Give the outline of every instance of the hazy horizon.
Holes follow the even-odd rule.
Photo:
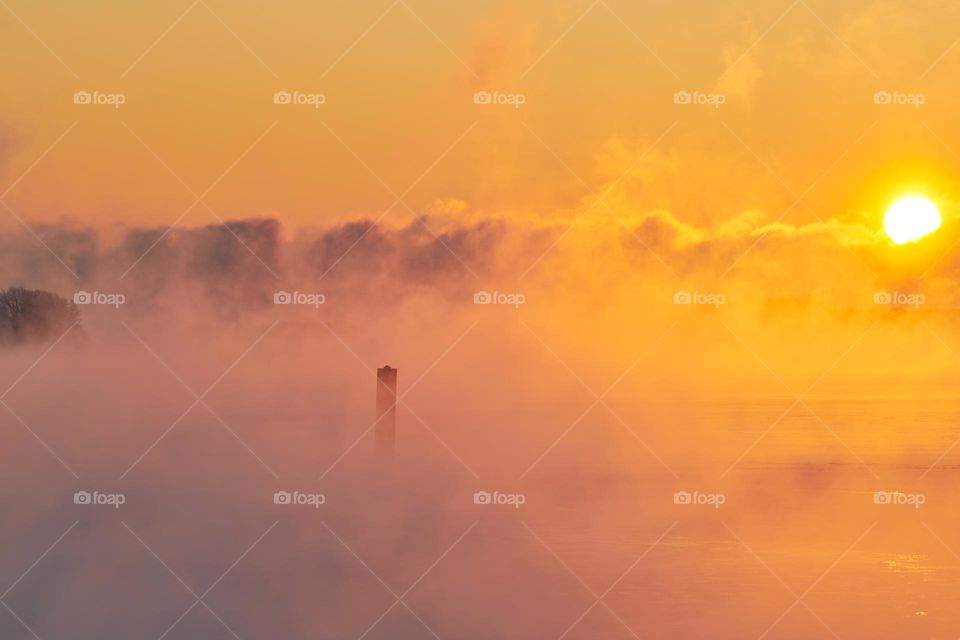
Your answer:
[[[0,527],[0,638],[15,640],[337,639],[948,638],[960,635],[953,597],[960,585],[960,541],[954,504],[960,479],[960,290],[960,134],[955,117],[960,8],[944,0],[732,0],[713,3],[607,0],[451,3],[409,0],[322,3],[206,0],[130,5],[102,0],[78,4],[0,0],[0,49],[7,60],[0,84],[0,407],[3,523]],[[377,454],[377,368],[398,370],[395,450]]]

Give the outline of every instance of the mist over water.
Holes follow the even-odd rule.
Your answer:
[[[38,248],[20,243],[21,261],[8,264],[11,283],[47,288],[70,300],[78,292],[125,295],[123,304],[81,304],[83,340],[5,349],[2,357],[4,453],[0,558],[11,616],[0,616],[3,638],[40,638],[167,637],[494,638],[575,637],[819,637],[945,637],[957,632],[949,614],[956,581],[953,445],[957,407],[949,352],[924,351],[923,361],[901,357],[928,329],[893,327],[870,298],[845,317],[811,297],[800,320],[761,308],[741,294],[742,278],[730,282],[723,305],[675,305],[672,285],[645,274],[604,289],[603,296],[572,290],[578,274],[564,267],[569,249],[550,259],[548,274],[522,281],[505,277],[515,263],[545,247],[540,233],[512,234],[506,251],[494,224],[446,232],[479,269],[475,279],[424,229],[347,226],[288,239],[268,220],[233,225],[250,250],[221,228],[175,231],[127,273],[131,243],[142,249],[141,231],[109,246],[84,233],[70,263],[81,280],[54,266],[30,270],[20,267]],[[388,363],[400,370],[396,455],[391,461],[376,457],[373,444],[375,369]],[[662,305],[635,306],[630,295],[640,288],[662,290]],[[929,379],[905,381],[901,372],[923,366]],[[324,276],[348,244],[362,248]],[[495,294],[519,294],[524,301],[498,305]],[[839,338],[825,346],[821,336],[826,322]],[[939,331],[939,312],[920,310]],[[475,304],[477,292],[490,292],[491,304]]]

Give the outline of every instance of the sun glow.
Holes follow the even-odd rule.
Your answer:
[[[941,225],[941,217],[936,205],[927,198],[920,196],[907,196],[897,200],[887,210],[884,220],[884,229],[893,242],[898,245],[917,240],[937,230]]]

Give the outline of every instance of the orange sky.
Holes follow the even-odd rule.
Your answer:
[[[4,198],[26,221],[72,219],[92,223],[170,224],[195,200],[216,182],[204,201],[223,218],[274,215],[291,225],[314,224],[361,215],[378,215],[403,195],[388,219],[448,210],[447,199],[461,201],[456,214],[559,217],[630,170],[618,187],[618,210],[624,215],[664,209],[686,222],[715,225],[750,210],[775,220],[812,186],[804,201],[823,219],[865,213],[874,221],[892,196],[917,184],[934,196],[952,199],[960,138],[950,89],[960,63],[960,49],[953,48],[960,11],[951,2],[748,2],[679,3],[608,1],[510,3],[382,2],[347,3],[187,2],[131,5],[98,1],[55,11],[39,3],[9,0],[0,12],[0,52],[7,60],[0,85],[3,190],[51,150]],[[71,96],[78,90],[124,93],[122,108],[75,106]],[[272,104],[277,90],[324,94],[327,102],[318,109]],[[472,96],[478,89],[524,94],[522,107],[475,105]],[[673,104],[679,90],[724,93],[721,108]],[[873,104],[873,94],[878,91],[924,94],[922,107]],[[205,225],[216,218],[201,205],[180,222]],[[809,209],[797,205],[783,219],[797,224],[815,220]],[[656,142],[654,149],[636,165],[637,156]]]
[[[621,1],[459,4],[413,0],[317,5],[201,1],[135,7],[120,3],[53,11],[38,3],[4,0],[0,53],[17,63],[4,66],[0,198],[11,210],[4,218],[7,228],[65,222],[102,229],[176,224],[182,228],[258,216],[278,218],[287,234],[367,216],[399,229],[415,215],[430,215],[430,233],[496,220],[508,224],[465,257],[439,247],[443,269],[457,271],[464,301],[477,287],[528,292],[534,309],[569,347],[618,370],[621,344],[641,349],[684,311],[669,302],[676,290],[723,292],[731,302],[725,316],[766,357],[808,383],[878,315],[916,339],[931,340],[914,315],[892,316],[871,301],[877,291],[925,291],[928,313],[944,314],[957,305],[953,291],[960,137],[955,116],[954,80],[960,61],[953,27],[960,24],[960,9],[948,2],[723,2],[700,4]],[[933,197],[945,216],[944,229],[918,245],[894,248],[881,232],[882,213],[892,199],[909,190]],[[782,338],[826,323],[837,324],[820,345],[797,348]],[[721,348],[692,324],[678,343],[702,354]],[[123,106],[74,104],[76,91],[123,94]],[[322,106],[274,104],[277,91],[324,95]],[[474,103],[478,90],[523,96],[520,105]],[[936,376],[954,365],[948,352],[942,362],[917,365]],[[52,263],[60,288],[76,286],[71,274]],[[869,356],[859,371],[889,371]],[[416,225],[396,242],[421,242]],[[676,92],[689,92],[697,104],[677,104]],[[701,382],[727,382],[705,369]],[[349,260],[330,275],[352,274]],[[140,256],[121,257],[120,273]],[[756,329],[772,316],[784,325]]]
[[[681,289],[724,292],[732,302],[729,321],[756,335],[754,322],[772,312],[800,332],[815,318],[839,324],[822,350],[785,348],[776,329],[755,336],[803,380],[869,326],[877,290],[926,291],[933,314],[953,308],[952,284],[960,138],[952,86],[960,61],[952,26],[960,24],[960,9],[947,2],[728,2],[697,4],[622,1],[460,4],[409,0],[334,4],[200,2],[130,7],[121,3],[54,11],[35,3],[6,0],[0,50],[11,61],[3,70],[2,193],[8,229],[62,222],[95,227],[216,224],[219,220],[268,216],[283,222],[285,234],[365,216],[399,228],[416,215],[430,215],[432,229],[455,229],[493,219],[511,226],[475,256],[446,255],[466,287],[525,291],[550,303],[543,320],[595,358],[600,335],[614,359],[624,339],[638,348],[678,314],[669,297]],[[894,197],[916,189],[935,199],[946,219],[941,233],[919,244],[895,249],[880,231],[882,212]],[[123,94],[123,106],[74,104],[76,91]],[[322,106],[274,104],[277,91],[324,95]],[[520,105],[474,103],[478,90],[523,96]],[[847,309],[869,309],[862,321],[843,326]],[[552,234],[543,242],[523,239],[542,227]],[[676,92],[689,92],[699,104],[677,104]],[[877,104],[876,92],[890,97],[909,104]],[[601,309],[594,318],[577,311],[586,304]],[[644,302],[652,297],[665,303],[656,313]],[[479,277],[483,260],[495,266]],[[630,334],[639,325],[652,335]]]

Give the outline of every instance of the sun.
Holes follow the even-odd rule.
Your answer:
[[[893,242],[898,245],[915,241],[937,230],[941,225],[941,217],[937,207],[932,201],[922,196],[913,195],[903,197],[895,201],[887,210],[884,219],[884,229]]]

